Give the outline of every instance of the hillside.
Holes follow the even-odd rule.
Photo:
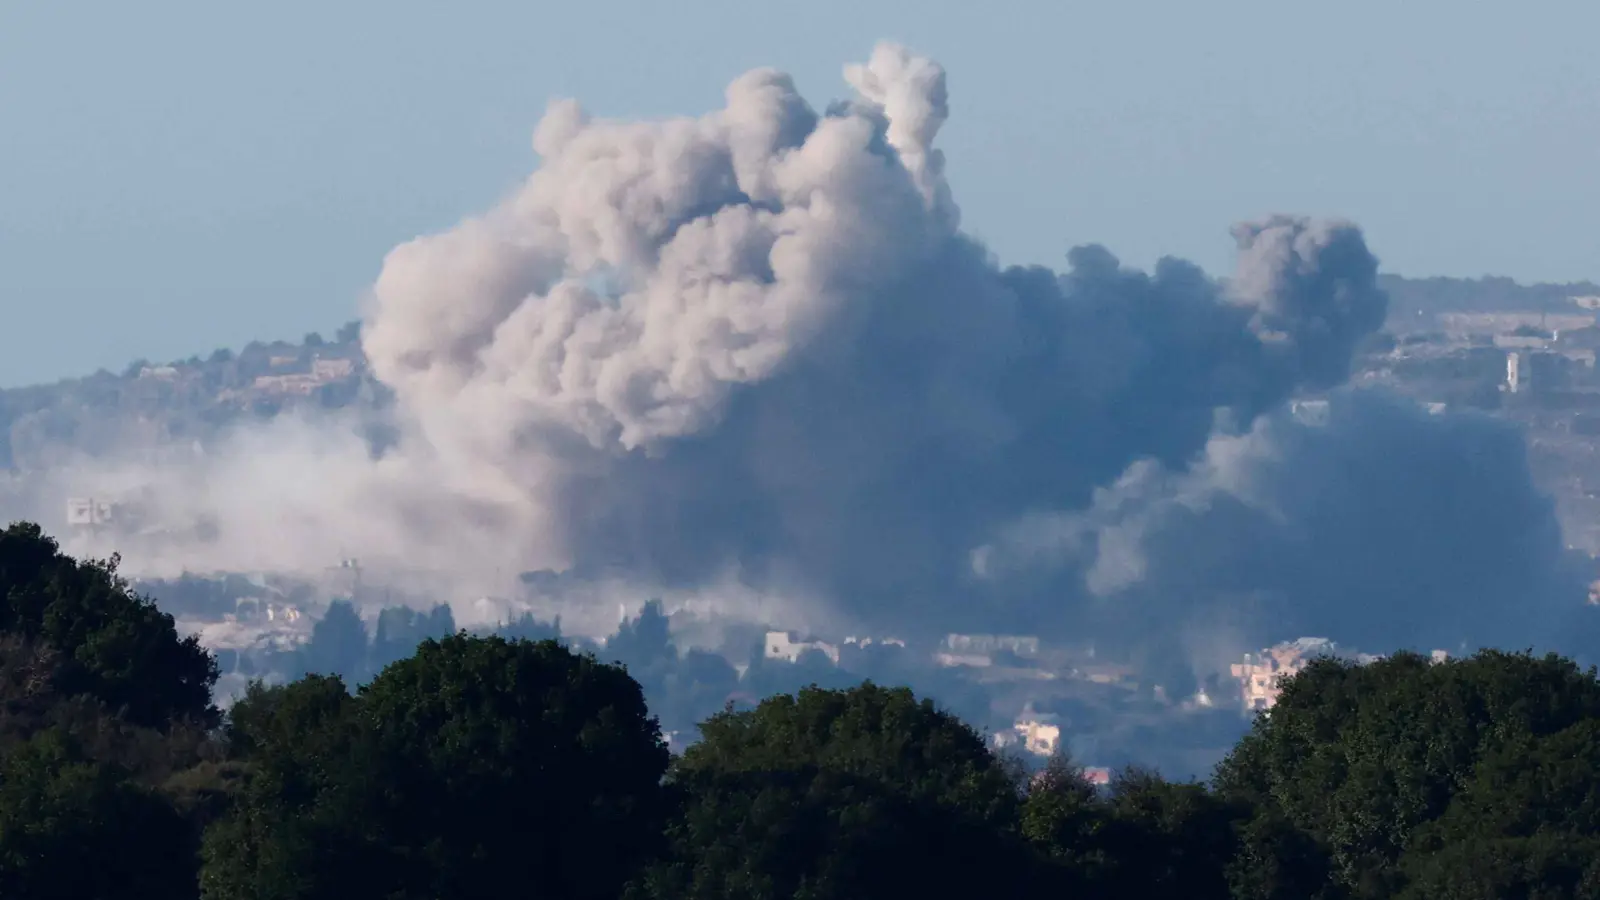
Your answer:
[[[1396,275],[1380,275],[1380,284],[1391,296],[1389,324],[1392,328],[1419,318],[1426,319],[1448,312],[1475,313],[1509,311],[1558,312],[1572,309],[1571,297],[1600,295],[1600,286],[1592,282],[1521,284],[1502,276],[1489,276],[1473,279],[1443,277],[1407,278]]]
[[[359,322],[342,327],[331,341],[310,333],[300,342],[253,342],[241,350],[219,349],[209,356],[159,363],[137,360],[119,374],[103,370],[85,377],[0,391],[0,469],[32,470],[46,467],[63,446],[94,455],[118,446],[204,441],[229,424],[245,418],[269,418],[302,405],[329,408],[381,403],[385,392],[369,375],[359,342]]]

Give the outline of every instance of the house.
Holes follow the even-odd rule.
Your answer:
[[[807,641],[799,640],[791,632],[775,631],[766,632],[764,644],[764,655],[766,659],[782,660],[795,664],[807,651],[816,651],[822,653],[835,665],[839,664],[840,655],[838,646],[817,640]]]
[[[1337,655],[1337,646],[1326,638],[1301,638],[1264,650],[1258,654],[1246,654],[1243,661],[1230,666],[1231,676],[1240,681],[1243,704],[1247,712],[1268,711],[1275,703],[1280,693],[1282,681],[1296,674],[1317,657]]]

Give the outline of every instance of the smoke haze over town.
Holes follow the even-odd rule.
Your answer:
[[[1074,248],[1063,271],[1003,266],[964,231],[937,139],[959,96],[939,64],[891,43],[843,71],[849,98],[829,105],[805,100],[785,73],[757,69],[731,81],[722,108],[698,117],[628,121],[591,118],[576,101],[554,101],[533,134],[539,165],[494,208],[392,249],[371,291],[359,333],[363,358],[386,401],[370,408],[298,412],[232,426],[198,449],[179,439],[89,457],[62,442],[55,467],[21,482],[2,512],[53,521],[66,497],[142,489],[161,534],[124,563],[135,576],[212,570],[317,573],[341,558],[469,595],[509,595],[522,571],[569,572],[566,621],[606,628],[648,596],[697,598],[718,616],[832,632],[1001,631],[1086,639],[1154,656],[1224,656],[1291,635],[1333,633],[1359,645],[1418,648],[1547,643],[1583,596],[1583,574],[1568,562],[1552,502],[1535,487],[1517,430],[1476,412],[1432,413],[1405,399],[1347,386],[1357,346],[1383,326],[1390,302],[1357,224],[1282,214],[1232,226],[1237,264],[1223,279],[1175,258],[1138,272],[1098,245]],[[1310,397],[1321,416],[1294,413]]]

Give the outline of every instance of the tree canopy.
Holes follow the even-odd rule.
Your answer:
[[[1065,757],[1034,773],[946,709],[899,686],[808,687],[704,718],[696,741],[673,759],[647,700],[651,684],[704,686],[696,704],[727,688],[726,666],[676,648],[659,605],[649,604],[602,653],[615,663],[551,640],[449,633],[409,643],[451,625],[443,617],[385,613],[372,645],[353,607],[344,606],[301,657],[330,670],[277,685],[252,684],[221,718],[210,701],[216,666],[207,653],[116,576],[115,561],[72,561],[34,526],[12,526],[0,542],[0,897],[217,900],[433,900],[509,896],[646,900],[847,900],[976,894],[1253,900],[1547,900],[1600,897],[1600,678],[1561,657],[1493,651],[1441,662],[1404,652],[1371,664],[1321,659],[1285,682],[1278,700],[1204,783],[1177,783],[1131,769],[1096,787]],[[511,634],[559,635],[559,627],[525,620],[506,627]],[[355,688],[339,672],[354,660],[368,682]]]
[[[1317,882],[1322,896],[1388,897],[1410,888],[1431,897],[1426,884],[1440,885],[1441,854],[1486,841],[1506,866],[1557,865],[1548,844],[1511,846],[1502,842],[1562,831],[1574,836],[1595,833],[1584,804],[1589,792],[1600,788],[1593,754],[1563,770],[1561,757],[1593,749],[1589,742],[1600,713],[1600,681],[1566,659],[1487,650],[1467,659],[1438,663],[1408,652],[1368,665],[1330,659],[1317,662],[1288,682],[1272,711],[1218,768],[1217,792],[1253,808],[1253,836],[1270,842],[1250,852],[1283,859],[1271,846],[1281,841],[1296,847],[1294,872],[1284,871],[1284,884]],[[1283,896],[1261,885],[1259,896]]]
[[[233,711],[232,746],[251,761],[257,773],[229,816],[207,833],[202,881],[207,898],[316,898],[345,896],[471,898],[525,891],[550,897],[612,897],[652,850],[660,830],[661,782],[669,757],[637,684],[622,671],[556,645],[458,635],[424,642],[413,656],[390,665],[353,698],[337,677],[311,677],[284,687],[255,687]]]
[[[43,641],[59,654],[58,688],[64,693],[92,695],[138,724],[161,728],[183,719],[214,721],[217,715],[210,693],[218,675],[214,660],[194,636],[178,637],[172,617],[160,611],[151,600],[134,594],[116,572],[117,559],[78,561],[61,553],[58,545],[33,524],[15,524],[0,532],[0,633]]]

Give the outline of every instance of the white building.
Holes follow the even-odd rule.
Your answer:
[[[796,662],[808,651],[814,650],[823,654],[835,665],[839,664],[840,655],[838,646],[818,640],[807,641],[799,640],[791,632],[775,631],[766,632],[764,644],[764,655],[767,659],[782,660],[792,663]]]
[[[1325,426],[1329,420],[1329,401],[1322,399],[1315,400],[1298,400],[1291,402],[1290,409],[1291,415],[1304,424],[1316,426]]]
[[[985,655],[1003,651],[1022,657],[1036,656],[1040,649],[1039,637],[1033,636],[1007,635],[986,635],[948,634],[944,641],[944,649],[950,653],[958,655]]]
[[[1514,351],[1507,354],[1506,383],[1506,388],[1509,393],[1515,394],[1526,390],[1528,383],[1528,375],[1525,355]]]
[[[1062,734],[1056,715],[1036,713],[1030,703],[1017,718],[1011,729],[997,733],[992,740],[997,748],[1018,746],[1031,755],[1042,757],[1053,757],[1061,747]]]
[[[1295,641],[1281,644],[1256,654],[1246,654],[1242,662],[1233,664],[1230,668],[1231,675],[1240,682],[1243,705],[1247,712],[1268,711],[1275,704],[1280,692],[1282,681],[1296,674],[1317,657],[1338,655],[1336,644],[1325,638],[1301,638]]]

